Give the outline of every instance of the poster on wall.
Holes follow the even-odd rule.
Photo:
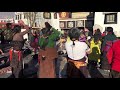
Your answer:
[[[66,28],[66,22],[64,21],[60,21],[60,28]]]
[[[60,12],[59,15],[60,18],[69,18],[69,12]]]
[[[51,13],[49,12],[44,12],[43,15],[44,18],[47,19],[51,19]]]
[[[84,27],[84,20],[78,20],[80,21],[76,21],[76,27]]]
[[[70,28],[75,27],[75,21],[68,21],[67,24],[67,28]]]

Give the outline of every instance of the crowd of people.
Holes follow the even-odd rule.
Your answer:
[[[13,29],[13,33],[14,31],[13,37],[11,41],[11,48],[9,52],[10,54],[10,65],[12,69],[12,73],[16,79],[23,76],[23,66],[22,68],[23,62],[22,64],[23,53],[22,49],[26,40],[24,40],[23,36],[28,33],[29,33],[30,39],[29,37],[30,45],[33,49],[35,55],[38,51],[38,61],[39,65],[38,72],[38,78],[92,78],[90,73],[90,69],[93,68],[99,68],[105,72],[108,72],[109,76],[108,78],[120,78],[120,59],[119,57],[120,47],[119,45],[120,41],[116,36],[112,27],[107,27],[103,33],[101,31],[98,27],[92,34],[87,28],[82,27],[80,28],[76,28],[74,27],[69,30],[63,31],[65,30],[59,31],[53,27],[47,22],[45,22],[45,28],[41,29],[40,32],[35,31],[31,33],[31,28],[26,27],[26,31],[22,32],[21,31],[21,27],[17,24]],[[3,39],[1,43],[5,43]],[[0,51],[2,53],[3,53],[1,49]],[[1,36],[3,35],[2,31]]]

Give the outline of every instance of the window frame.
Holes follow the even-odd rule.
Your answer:
[[[43,14],[43,18],[46,19],[51,19],[51,13],[49,12],[44,12]],[[49,17],[46,16],[46,13],[49,14]]]
[[[118,17],[117,13],[109,13],[105,14],[104,20],[104,24],[117,24],[117,15]],[[108,15],[110,17],[109,15],[114,15],[114,22],[108,22],[107,19]]]

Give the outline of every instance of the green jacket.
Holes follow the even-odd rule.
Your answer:
[[[48,42],[46,43],[46,40],[46,39],[42,37],[43,38],[39,38],[39,46],[41,47],[45,46],[44,45],[47,47],[53,47],[51,48],[55,47],[56,41],[55,42],[56,38],[58,38],[60,34],[60,32],[53,28],[52,27],[53,33],[52,34],[48,36]],[[48,44],[46,45],[44,44],[46,44]]]

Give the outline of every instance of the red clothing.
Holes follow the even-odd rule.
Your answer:
[[[11,49],[9,51],[9,56],[10,54],[9,58],[11,62],[13,55],[12,57],[13,50]],[[21,51],[16,52],[18,53],[18,59],[20,62],[21,58]]]
[[[120,40],[116,40],[118,41],[115,41],[110,49],[107,54],[107,59],[108,57],[109,64],[111,64],[111,69],[116,71],[120,72]]]
[[[107,34],[103,33],[102,36],[103,37]]]

